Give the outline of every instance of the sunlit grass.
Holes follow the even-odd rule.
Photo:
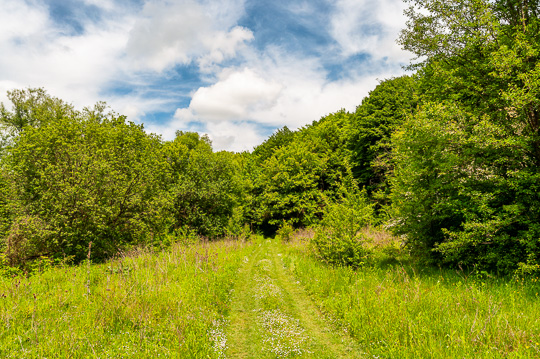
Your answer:
[[[196,358],[219,357],[221,348],[225,345],[219,323],[228,314],[230,295],[240,262],[250,251],[249,247],[237,242],[219,242],[187,246],[178,245],[165,252],[153,253],[142,250],[126,253],[109,263],[97,265],[84,264],[76,267],[53,268],[28,277],[0,278],[0,318],[2,325],[0,332],[0,358],[65,358],[69,357],[112,358],[150,358],[161,357]]]
[[[290,314],[291,308],[287,305],[285,295],[276,277],[276,269],[273,262],[268,258],[263,258],[256,263],[252,279],[253,283],[253,296],[258,314],[257,318],[257,322],[263,334],[262,346],[265,351],[271,353],[278,358],[286,358],[301,355],[310,351],[306,350],[308,338],[305,334],[305,330],[302,326],[298,319]],[[265,243],[266,247],[270,244]]]
[[[253,271],[247,274],[245,292],[246,308],[253,317],[257,341],[262,357],[321,357],[312,336],[294,303],[283,276],[287,272],[295,276],[294,285],[304,285],[325,317],[325,323],[352,336],[361,349],[351,353],[351,357],[387,358],[540,358],[540,306],[538,279],[534,277],[509,279],[492,277],[484,273],[444,270],[415,266],[406,261],[389,261],[390,253],[374,256],[372,263],[356,271],[345,267],[330,267],[311,256],[305,242],[295,241],[284,243],[266,241],[262,244],[248,245],[237,242],[218,242],[186,246],[178,245],[164,252],[133,251],[105,264],[95,265],[88,263],[73,267],[44,268],[42,272],[26,277],[0,278],[0,357],[4,358],[155,358],[162,357],[185,358],[223,358],[230,349],[227,335],[231,295],[240,273],[239,266],[253,263]],[[254,246],[258,248],[257,256],[253,255]]]
[[[536,278],[522,279],[496,278],[480,273],[436,269],[397,263],[392,264],[377,262],[356,271],[345,267],[329,267],[310,256],[305,242],[297,242],[293,247],[289,246],[288,253],[284,260],[288,267],[313,296],[323,312],[336,319],[361,346],[367,357],[394,358],[540,358],[540,300],[537,294],[539,286]]]

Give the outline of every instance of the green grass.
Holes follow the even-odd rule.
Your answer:
[[[50,268],[41,273],[28,277],[0,278],[0,357],[5,358],[204,358],[220,357],[223,319],[229,313],[230,295],[241,260],[251,251],[251,247],[235,242],[219,242],[189,246],[177,245],[167,251],[156,253],[141,251],[127,253],[108,263],[99,265],[86,264],[74,267]]]
[[[252,245],[228,241],[175,246],[163,252],[133,251],[105,264],[94,265],[89,263],[68,267],[45,267],[33,276],[0,277],[0,358],[284,358],[288,357],[319,358],[540,358],[540,302],[537,278],[514,280],[408,265],[380,259],[357,271],[344,267],[332,267],[318,261],[309,251],[306,242],[283,243],[275,240],[255,239]]]
[[[318,261],[311,256],[304,242],[290,247],[284,260],[289,269],[311,294],[321,310],[341,324],[360,345],[366,357],[375,358],[540,358],[540,301],[536,279],[530,279],[527,284],[520,280],[490,278],[485,275],[471,275],[449,270],[419,269],[412,266],[396,265],[383,267],[376,265],[355,271],[344,267],[332,268]]]
[[[284,245],[274,240],[263,240],[255,244],[256,248],[251,257],[246,259],[241,269],[232,304],[230,323],[227,332],[229,340],[229,349],[226,353],[228,358],[289,358],[294,357],[326,359],[345,358],[357,358],[359,351],[354,349],[354,343],[344,333],[334,331],[327,324],[303,289],[285,269],[282,260],[282,251],[286,249]]]

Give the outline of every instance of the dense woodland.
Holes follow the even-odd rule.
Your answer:
[[[409,20],[398,41],[418,58],[408,68],[410,75],[384,80],[361,101],[355,112],[337,111],[297,130],[282,127],[250,153],[214,152],[207,136],[179,131],[173,141],[165,141],[109,109],[102,103],[81,110],[39,88],[9,91],[10,104],[1,105],[0,247],[3,266],[26,268],[42,257],[76,264],[91,254],[94,261],[107,259],[122,249],[138,246],[166,247],[178,239],[198,235],[212,240],[225,237],[240,238],[253,231],[271,235],[309,226],[317,230],[312,242],[321,259],[331,263],[356,267],[370,261],[361,228],[378,225],[399,235],[411,256],[430,265],[473,268],[499,274],[538,273],[540,266],[540,9],[539,0],[415,0],[407,13]]]

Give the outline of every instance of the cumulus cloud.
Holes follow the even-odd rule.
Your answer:
[[[0,96],[0,101],[6,102],[5,91],[13,88],[44,87],[53,95],[74,103],[78,107],[87,106],[104,99],[117,111],[136,121],[152,118],[153,122],[145,124],[148,130],[162,134],[165,139],[172,139],[176,130],[195,130],[209,133],[216,149],[249,150],[263,140],[271,129],[286,126],[295,129],[342,108],[352,111],[377,83],[377,78],[382,79],[402,73],[398,63],[408,61],[394,41],[404,21],[401,2],[397,0],[337,0],[333,3],[305,1],[273,2],[274,10],[265,21],[257,22],[266,12],[268,6],[255,2],[246,5],[243,0],[146,0],[142,2],[122,2],[118,0],[81,0],[81,7],[90,6],[97,15],[87,16],[76,11],[64,22],[54,16],[42,0],[0,0]],[[347,62],[356,54],[367,54],[368,60],[351,64]],[[71,19],[77,23],[77,32],[69,28]],[[274,21],[283,23],[273,28],[274,17],[284,15]],[[245,15],[256,21],[241,21]]]
[[[221,121],[223,122],[213,122],[208,124],[206,132],[208,133],[215,150],[222,150],[224,149],[235,152],[250,151],[256,146],[263,142],[266,136],[263,135],[256,124],[247,122]]]
[[[222,79],[215,84],[209,87],[201,87],[193,95],[189,108],[177,110],[175,117],[187,120],[198,118],[208,121],[233,120],[243,120],[248,119],[253,111],[264,111],[269,109],[275,102],[281,90],[281,86],[274,81],[266,80],[249,68],[245,68],[244,70],[225,74]]]
[[[35,87],[44,87],[52,94],[82,106],[90,104],[100,99],[100,91],[105,84],[121,72],[121,65],[117,60],[127,39],[124,26],[129,25],[126,20],[123,25],[112,23],[92,27],[90,25],[84,33],[74,36],[66,35],[62,26],[55,23],[48,12],[47,8],[38,4],[28,4],[24,1],[8,2],[0,1],[3,10],[0,14],[0,51],[5,55],[0,57],[0,78],[5,79],[1,91],[14,88]]]
[[[253,123],[276,128],[284,126],[295,129],[343,108],[353,112],[367,93],[377,85],[377,77],[372,75],[356,76],[336,81],[329,81],[319,61],[315,59],[300,59],[274,49],[266,52],[264,58],[252,58],[249,62],[252,67],[240,69],[225,69],[217,82],[211,86],[199,88],[194,94],[188,107],[178,109],[169,127],[163,127],[159,130],[170,134],[176,129],[190,130],[189,124],[194,122],[207,124],[204,130],[214,141],[214,147],[219,150],[223,149],[250,150],[266,136]],[[391,72],[379,72],[381,79],[392,76]]]
[[[349,56],[361,53],[368,54],[376,58],[390,58],[397,61],[406,62],[411,58],[410,54],[404,53],[396,42],[400,30],[404,27],[406,18],[403,14],[406,4],[401,0],[338,0],[331,18],[330,27],[330,32],[339,45],[344,56]]]
[[[250,30],[237,26],[228,32],[215,32],[201,39],[202,44],[206,47],[205,55],[198,57],[198,62],[201,69],[206,72],[210,72],[215,69],[212,65],[221,63],[225,59],[234,57],[238,49],[242,48],[245,43],[253,39],[253,34]]]
[[[0,13],[0,41],[4,46],[8,42],[26,42],[35,43],[38,38],[36,35],[42,31],[47,29],[50,24],[50,22],[44,7],[32,6],[25,2],[21,2],[2,0],[0,3],[2,10]],[[25,18],[25,22],[20,20]]]
[[[156,106],[165,104],[170,106],[175,94],[165,94],[159,99],[153,98],[144,89],[150,84],[168,75],[162,72],[171,66],[195,61],[204,70],[209,72],[214,65],[232,57],[253,35],[249,30],[234,25],[243,12],[239,10],[243,5],[242,0],[223,0],[221,8],[211,1],[205,3],[188,0],[181,2],[149,1],[141,8],[131,5],[122,6],[117,0],[84,0],[85,5],[96,6],[102,13],[98,21],[83,18],[84,31],[74,34],[66,30],[65,25],[53,18],[47,6],[40,2],[0,0],[0,52],[9,56],[0,56],[0,101],[6,102],[5,92],[15,88],[44,87],[53,95],[67,100],[78,106],[86,106],[105,99],[119,112],[126,111],[135,121],[146,113],[163,110]],[[108,89],[117,85],[138,90],[119,95]],[[154,71],[154,79],[147,74],[148,70]]]
[[[194,60],[198,61],[204,69],[215,63],[219,63],[228,57],[233,57],[239,47],[254,37],[250,30],[235,25],[232,29],[224,28],[214,19],[202,4],[192,0],[185,0],[170,3],[159,1],[153,1],[146,3],[140,16],[131,30],[126,50],[127,54],[143,69],[148,68],[155,71],[160,72],[175,64],[187,64]],[[218,14],[214,15],[219,18]]]

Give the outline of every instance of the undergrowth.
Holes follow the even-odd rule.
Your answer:
[[[284,261],[288,268],[311,294],[322,312],[335,319],[361,346],[367,357],[380,358],[540,358],[540,286],[536,277],[499,278],[479,271],[456,271],[413,265],[392,241],[380,246],[374,244],[372,248],[374,255],[370,264],[357,270],[343,266],[331,266],[317,260],[310,250],[306,240],[295,239],[292,246],[287,247]]]
[[[219,358],[224,344],[219,325],[228,314],[230,294],[241,259],[249,253],[250,247],[239,242],[226,241],[222,242],[190,245],[174,245],[171,249],[157,253],[141,250],[134,250],[104,264],[94,265],[88,261],[78,266],[47,267],[31,276],[20,275],[0,278],[0,358],[153,358],[164,357],[187,358]]]

